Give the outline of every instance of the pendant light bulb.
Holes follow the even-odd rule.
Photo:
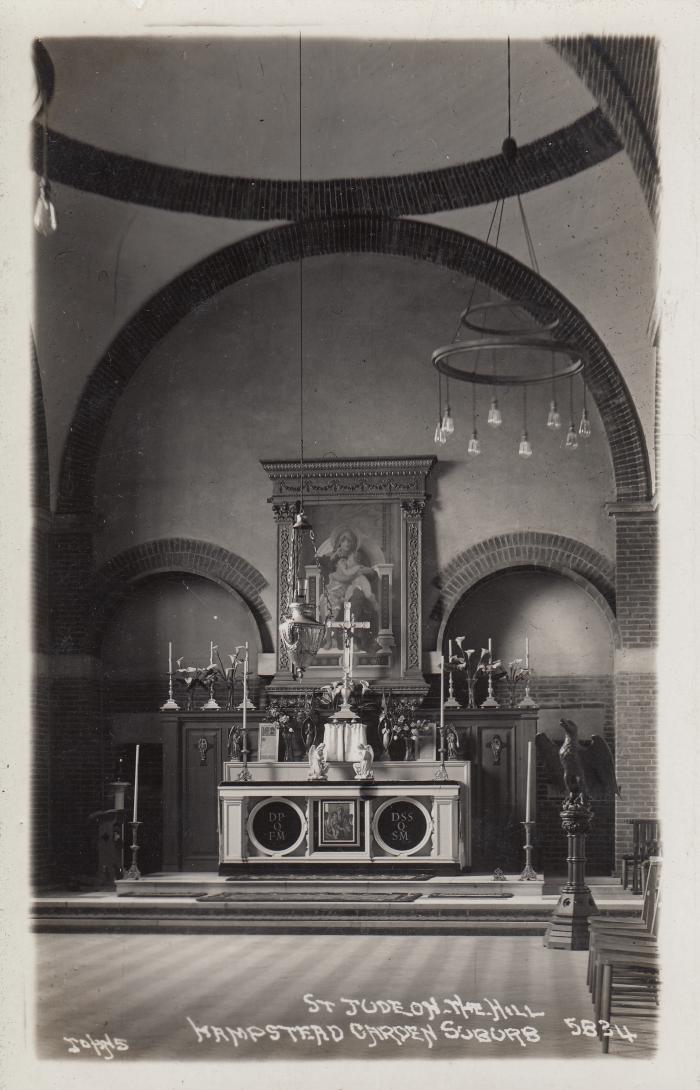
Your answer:
[[[442,430],[446,436],[453,434],[454,430],[454,421],[451,413],[451,409],[448,404],[443,415],[441,425]]]
[[[578,442],[576,430],[573,419],[571,420],[568,429],[565,444],[566,448],[571,449],[576,449],[578,446]]]
[[[435,444],[446,444],[446,436],[444,431],[440,420],[439,419],[435,429],[434,440]]]
[[[480,442],[478,438],[478,434],[476,429],[474,429],[468,444],[468,448],[467,453],[470,455],[479,455],[481,452]]]
[[[46,238],[57,230],[57,220],[55,208],[51,199],[50,183],[46,180],[42,179],[39,184],[39,194],[36,205],[33,222],[37,232]]]
[[[531,443],[529,441],[527,431],[522,431],[518,452],[521,457],[526,458],[531,457],[533,452]]]
[[[547,421],[547,427],[554,429],[561,429],[561,416],[557,409],[557,405],[556,400],[552,399],[550,402],[550,406]]]
[[[591,424],[587,410],[584,406],[578,430],[579,435],[584,439],[589,439],[592,431]]]
[[[499,407],[497,397],[492,397],[487,419],[488,424],[494,428],[502,425],[502,415]]]

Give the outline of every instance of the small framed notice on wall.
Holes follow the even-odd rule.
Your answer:
[[[279,728],[277,724],[273,722],[260,722],[259,727],[258,752],[257,761],[278,761],[279,734]]]

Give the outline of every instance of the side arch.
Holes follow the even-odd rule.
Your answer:
[[[561,337],[575,341],[589,354],[588,385],[603,420],[612,456],[618,501],[648,499],[651,495],[651,476],[644,437],[635,406],[613,358],[591,326],[562,294],[534,271],[503,252],[471,236],[423,222],[360,216],[304,221],[262,232],[219,250],[171,281],[141,307],[119,332],[88,379],[74,415],[62,459],[57,512],[87,514],[93,511],[95,476],[102,442],[112,413],[124,390],[150,352],[186,315],[230,285],[278,264],[333,253],[376,253],[424,261],[474,277],[509,298],[523,299],[551,309],[560,319]]]
[[[432,581],[439,591],[439,596],[431,612],[425,635],[427,649],[441,648],[447,621],[457,604],[469,590],[489,576],[508,569],[532,569],[555,572],[573,581],[593,599],[604,614],[610,626],[614,647],[621,648],[621,639],[615,611],[615,572],[613,564],[595,550],[577,540],[553,534],[529,531],[520,531],[486,539],[466,549],[451,561]]]
[[[184,572],[210,579],[241,598],[251,611],[259,632],[262,652],[274,651],[271,626],[271,614],[259,593],[268,583],[258,570],[236,554],[208,542],[183,538],[170,538],[146,542],[124,551],[105,563],[95,574],[90,591],[92,605],[90,623],[87,635],[88,652],[98,654],[105,627],[132,584],[155,574],[170,572]]]

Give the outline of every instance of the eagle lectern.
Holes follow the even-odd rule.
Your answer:
[[[544,733],[536,736],[538,752],[542,755],[552,780],[567,791],[560,814],[563,830],[567,836],[567,881],[560,891],[560,897],[545,933],[544,945],[550,948],[576,950],[589,949],[589,916],[596,911],[595,901],[585,880],[586,840],[594,814],[589,801],[592,791],[604,798],[611,790],[619,797],[620,792],[615,776],[613,755],[601,735],[593,735],[589,741],[579,740],[577,726],[573,721],[563,719],[559,721],[566,735],[560,749]]]

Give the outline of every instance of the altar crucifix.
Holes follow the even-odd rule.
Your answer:
[[[349,761],[358,760],[361,754],[358,746],[366,744],[366,726],[359,721],[359,716],[352,708],[349,701],[353,686],[354,633],[357,628],[370,628],[370,622],[355,621],[351,614],[350,601],[344,602],[344,616],[342,621],[333,621],[327,622],[329,628],[343,630],[343,679],[340,691],[342,705],[324,726],[324,739],[327,749],[328,760]]]

